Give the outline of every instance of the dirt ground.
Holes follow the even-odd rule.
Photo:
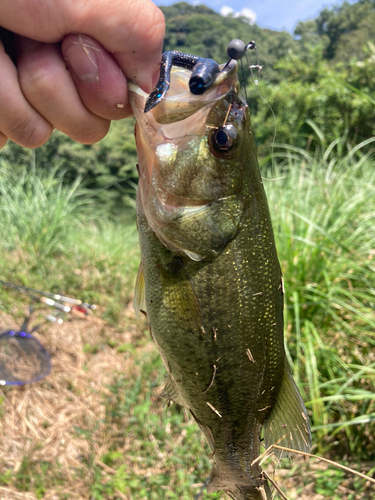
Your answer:
[[[15,476],[29,462],[60,463],[61,486],[49,488],[43,496],[44,500],[57,500],[68,498],[75,500],[89,500],[90,475],[89,464],[79,480],[73,472],[82,469],[83,457],[92,456],[94,463],[110,475],[114,471],[99,460],[108,451],[115,438],[116,429],[112,429],[105,425],[105,410],[102,400],[118,373],[131,377],[137,370],[131,356],[125,357],[109,346],[115,342],[122,344],[134,344],[145,335],[146,325],[144,319],[136,319],[130,302],[125,311],[124,324],[117,328],[112,327],[100,318],[100,312],[85,318],[75,318],[60,325],[48,323],[34,334],[51,354],[52,369],[46,380],[21,387],[5,387],[0,390],[0,476],[9,471]],[[274,479],[282,484],[290,499],[307,500],[325,500],[323,496],[314,493],[312,479],[310,486],[307,475],[313,476],[317,467],[325,467],[320,463],[305,470],[305,487],[303,493],[298,493],[298,479],[290,477],[290,470],[278,469]],[[0,485],[0,500],[38,500],[36,493],[18,490],[11,481],[7,484],[3,481]],[[20,327],[12,318],[21,316],[19,310],[15,316],[0,312],[0,326],[5,329]],[[148,341],[139,348],[154,350],[154,345]],[[91,434],[89,438],[76,430],[85,429]],[[348,489],[343,485],[342,498],[346,498]],[[132,500],[119,492],[119,500]],[[32,469],[26,469],[31,476],[28,480],[33,482]],[[126,455],[126,447],[121,446],[118,450]],[[92,348],[99,345],[101,349]]]
[[[58,459],[61,466],[61,477],[70,478],[72,471],[82,467],[82,457],[93,453],[98,461],[111,444],[111,436],[102,433],[108,431],[100,422],[104,420],[103,392],[107,391],[115,376],[120,372],[131,375],[133,364],[131,360],[119,354],[105,343],[106,338],[121,344],[132,343],[142,332],[137,324],[129,324],[124,332],[109,326],[96,313],[86,318],[76,318],[60,325],[48,323],[34,334],[51,355],[52,367],[51,372],[45,380],[34,384],[17,387],[4,387],[0,393],[2,399],[0,429],[0,473],[11,470],[16,474],[27,456],[33,461],[39,460],[53,462]],[[64,486],[64,493],[73,499],[87,499],[88,486],[86,479],[82,478],[81,483],[73,482]],[[0,486],[0,500],[27,499],[37,499],[36,494],[16,491],[13,487]],[[14,324],[13,316],[0,312],[0,325],[7,329],[16,329],[21,323]],[[93,439],[92,443],[77,433],[77,428],[88,429],[92,434]],[[59,492],[50,491],[43,498],[50,500],[60,499]],[[126,316],[135,319],[131,306],[126,311]],[[100,345],[98,352],[92,352],[87,346]]]

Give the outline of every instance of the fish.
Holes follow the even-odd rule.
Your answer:
[[[129,98],[136,120],[135,131],[138,159],[137,223],[141,253],[141,261],[136,282],[134,308],[146,314],[151,336],[158,349],[166,369],[166,383],[163,393],[166,398],[186,408],[201,429],[211,450],[212,468],[207,489],[209,493],[224,490],[233,500],[265,500],[273,497],[258,461],[261,444],[267,448],[275,442],[288,448],[309,452],[311,445],[311,435],[307,412],[286,359],[283,330],[283,278],[278,258],[267,200],[260,173],[248,106],[240,91],[236,60],[217,71],[211,85],[201,94],[195,96],[189,89],[191,69],[172,67],[167,95],[144,113],[149,96],[134,83],[129,83]]]

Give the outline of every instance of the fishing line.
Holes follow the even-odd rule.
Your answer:
[[[260,72],[263,68],[264,67],[259,64],[259,60],[258,53],[256,45],[254,41],[250,41],[246,46],[245,49],[245,53],[248,65],[248,69],[250,70],[252,80],[255,85],[258,85],[260,78]],[[256,63],[258,64],[252,65],[249,59],[248,49],[256,51],[255,52],[256,58]],[[258,78],[254,80],[254,76],[253,69],[257,68]]]
[[[275,115],[273,109],[266,99],[262,96],[259,90],[260,73],[263,68],[264,67],[259,64],[259,60],[257,48],[255,42],[251,42],[247,45],[253,44],[249,48],[255,51],[256,60],[256,64],[254,65],[250,62],[248,50],[247,49],[245,53],[252,80],[256,87],[257,93],[260,98],[269,108],[271,112],[273,117],[274,127],[274,133],[271,148],[271,157],[272,167],[274,170],[274,145],[276,140],[277,130],[276,116]],[[253,69],[257,68],[257,74],[258,78],[254,80],[254,76]]]
[[[274,168],[274,146],[276,139],[277,131],[276,116],[271,106],[265,98],[261,94],[259,90],[260,73],[263,68],[259,63],[257,47],[254,41],[249,42],[246,46],[242,40],[234,39],[227,45],[227,53],[230,59],[240,60],[242,73],[243,74],[242,56],[246,55],[246,57],[252,80],[257,89],[257,93],[260,98],[269,108],[272,114],[274,125],[274,131],[271,149],[271,156],[272,168]],[[254,50],[256,58],[256,64],[251,64],[248,52],[250,50]],[[246,101],[247,103],[247,95],[245,82],[244,85]],[[254,70],[257,69],[257,78],[254,77]],[[227,64],[229,64],[229,60]]]
[[[241,65],[242,81],[245,94],[246,103],[247,102],[248,102],[247,92],[246,87],[246,82],[245,82],[243,66],[242,57],[240,60]]]

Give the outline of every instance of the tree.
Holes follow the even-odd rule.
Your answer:
[[[300,22],[297,26],[294,33],[297,36],[301,37],[302,43],[305,41],[309,43],[321,43],[323,40],[325,47],[324,54],[327,59],[340,58],[343,62],[352,56],[364,58],[363,47],[367,41],[373,40],[373,35],[375,31],[375,0],[361,0],[352,4],[346,1],[340,5],[323,9],[314,21]]]

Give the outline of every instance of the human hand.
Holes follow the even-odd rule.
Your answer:
[[[0,32],[0,149],[4,146],[8,138],[23,146],[33,148],[45,143],[55,128],[81,143],[90,144],[98,141],[106,135],[111,121],[127,117],[131,114],[127,96],[127,78],[136,81],[145,91],[150,92],[159,66],[164,34],[164,18],[160,10],[149,0],[11,0],[0,0],[0,26],[12,33]],[[16,66],[12,61],[10,55],[14,51]]]

